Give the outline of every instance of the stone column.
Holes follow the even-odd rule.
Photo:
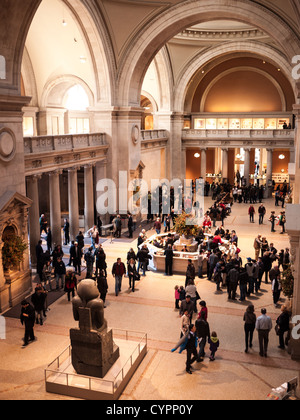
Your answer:
[[[244,149],[245,151],[244,169],[244,176],[246,183],[247,187],[249,185],[250,181],[250,149]]]
[[[187,152],[185,147],[182,147],[181,157],[182,155],[181,162],[181,178],[182,180],[186,179],[186,154]]]
[[[74,167],[69,169],[68,170],[68,194],[69,212],[70,234],[70,241],[75,240],[79,230],[79,215],[78,192],[78,178],[77,173],[78,167]]]
[[[42,177],[39,175],[34,175],[27,178],[27,195],[33,202],[31,207],[29,210],[29,224],[30,246],[30,253],[31,265],[34,266],[36,265],[36,246],[40,238],[40,228],[39,219],[40,215],[39,210],[39,201],[38,184],[38,180]]]
[[[84,221],[85,231],[89,230],[94,224],[94,194],[93,165],[86,165],[84,168],[84,195],[85,199],[84,216]]]
[[[300,105],[298,104],[293,106],[293,112],[295,116],[295,172],[294,183],[292,184],[293,192],[293,201],[296,205],[300,203]]]
[[[184,118],[183,114],[179,113],[174,113],[171,117],[171,129],[169,146],[170,146],[170,158],[171,163],[170,168],[171,168],[170,173],[171,179],[181,179],[182,175],[182,154],[181,156],[182,148],[182,133]]]
[[[299,253],[300,249],[300,205],[287,204],[286,209],[286,215],[287,219],[286,228],[290,238],[290,248],[292,267],[294,274],[294,286],[292,302],[292,316],[300,316],[300,257]],[[300,339],[295,339],[291,338],[289,345],[289,351],[291,354],[293,360],[300,360]]]
[[[206,154],[207,149],[206,148],[202,148],[204,149],[201,149],[201,178],[203,178],[204,182],[206,181],[207,167],[207,152]]]
[[[266,183],[266,190],[267,198],[270,198],[272,195],[272,184],[273,164],[273,149],[267,149],[267,164]]]
[[[222,181],[226,180],[224,179],[228,180],[228,148],[222,148]]]
[[[61,211],[60,188],[59,179],[61,171],[55,171],[50,173],[49,174],[49,185],[50,207],[50,223],[52,232],[52,236],[53,246],[62,244],[61,219]]]

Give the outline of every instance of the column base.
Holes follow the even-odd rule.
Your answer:
[[[292,338],[291,338],[289,342],[288,351],[291,356],[291,359],[297,361],[299,361],[300,359],[300,339],[296,340]]]

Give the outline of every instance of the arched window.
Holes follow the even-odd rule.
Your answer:
[[[5,81],[6,77],[6,62],[5,57],[0,55],[0,79],[4,79]]]
[[[90,105],[88,96],[83,87],[78,84],[69,89],[66,94],[64,100],[64,106],[67,110],[76,111],[86,111],[87,109]]]
[[[88,108],[90,105],[88,96],[86,92],[83,87],[78,84],[76,84],[68,90],[64,98],[63,105],[68,111],[66,115],[67,115],[68,119],[68,130],[69,134],[86,134],[90,132],[90,123],[89,119]]]

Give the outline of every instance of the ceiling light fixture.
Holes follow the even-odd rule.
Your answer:
[[[199,153],[195,153],[194,156],[195,158],[199,158],[200,156],[200,154]]]
[[[80,56],[80,62],[84,64],[85,62],[86,64],[87,58],[83,56]]]
[[[62,24],[62,26],[65,26],[63,27],[67,26],[67,23],[65,19],[63,19]]]
[[[285,158],[285,156],[286,155],[283,154],[279,155],[279,159],[282,160],[286,159]]]

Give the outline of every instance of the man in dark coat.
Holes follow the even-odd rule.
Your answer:
[[[73,264],[73,265],[75,269],[75,274],[81,275],[81,266],[82,252],[80,248],[79,247],[77,242],[72,241],[72,244],[70,248],[70,263]]]
[[[205,347],[207,340],[210,336],[210,328],[208,323],[205,319],[205,315],[206,314],[202,313],[200,319],[197,319],[195,323],[196,330],[196,334],[198,338],[199,344],[199,350],[197,362],[202,362],[205,355]]]
[[[187,340],[186,348],[187,352],[186,369],[186,373],[192,374],[191,367],[192,364],[198,359],[197,348],[197,344],[196,329],[195,325],[191,324],[189,327],[189,332]]]
[[[40,323],[40,325],[43,325],[43,313],[45,309],[45,304],[46,296],[41,287],[36,287],[35,292],[31,297],[31,301],[33,305],[35,311],[36,321],[37,324]]]
[[[37,273],[39,276],[41,282],[43,280],[42,275],[44,263],[44,252],[42,246],[42,240],[39,240],[38,244],[36,246],[36,251],[37,269]]]
[[[70,226],[68,220],[69,219],[65,219],[63,228],[64,234],[64,245],[67,245],[70,241]]]
[[[21,308],[20,320],[22,325],[26,324],[25,325],[25,329],[24,342],[23,347],[27,346],[29,343],[29,341],[33,341],[35,340],[34,329],[33,330],[35,319],[35,312],[33,306],[29,304],[26,300],[21,301],[22,310]]]
[[[172,245],[169,244],[167,248],[164,253],[165,255],[165,275],[169,275],[172,276],[173,274],[173,269],[172,271],[173,265],[173,258],[174,254],[172,249]]]
[[[129,238],[133,238],[133,219],[131,214],[129,212],[128,215],[128,236]]]
[[[107,278],[107,272],[106,267],[107,269],[106,259],[106,255],[103,249],[101,243],[97,248],[94,254],[96,261],[96,275],[97,277],[102,270],[103,270]]]
[[[239,267],[236,265],[231,269],[228,274],[228,299],[232,300],[236,300],[236,292],[239,280]]]
[[[186,272],[186,276],[185,287],[187,286],[189,280],[194,280],[196,275],[195,271],[195,267],[190,258],[188,261],[188,264]]]
[[[194,303],[191,299],[190,295],[186,295],[186,296],[185,300],[182,300],[180,307],[180,316],[183,316],[186,310],[188,313],[190,320],[191,323],[193,313],[194,311]]]

